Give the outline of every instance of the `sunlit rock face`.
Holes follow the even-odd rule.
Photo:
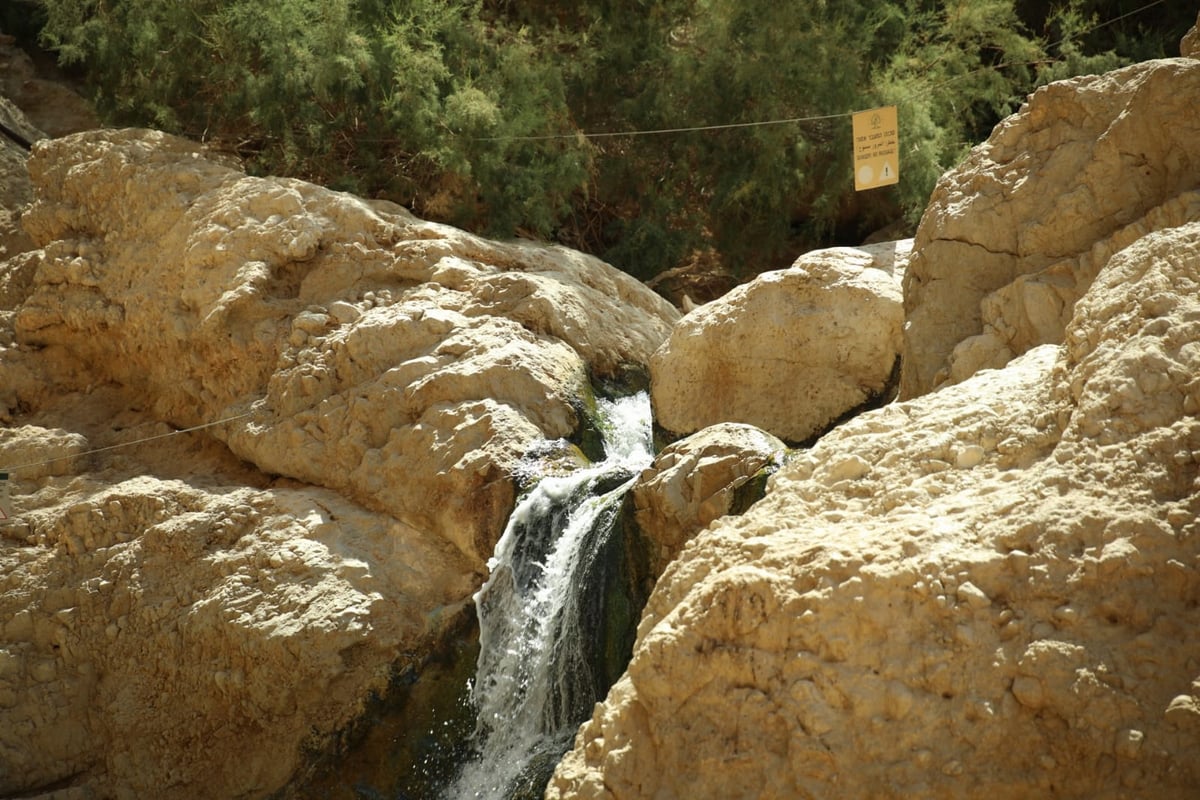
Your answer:
[[[768,273],[685,315],[651,361],[651,387],[656,423],[670,434],[686,435],[721,422],[752,424],[788,442],[802,442],[826,429],[839,418],[885,393],[894,371],[902,340],[903,314],[899,282],[886,255],[855,248],[836,248],[808,253],[787,269]]]
[[[942,385],[963,380],[982,368],[997,368],[1036,345],[1061,341],[1075,304],[1110,258],[1142,236],[1195,219],[1200,203],[1200,134],[1200,62],[1189,57],[1146,62],[1102,75],[1079,77],[1040,88],[957,168],[939,180],[917,233],[904,285],[906,320],[901,397],[913,397]]]
[[[144,391],[154,416],[181,426],[250,411],[251,417],[220,431],[235,453],[266,471],[331,488],[359,502],[434,529],[472,557],[485,560],[511,506],[511,485],[501,478],[536,440],[570,435],[590,372],[602,375],[648,359],[677,315],[670,306],[629,277],[579,253],[528,244],[498,244],[416,219],[399,207],[376,204],[293,180],[248,177],[233,167],[206,158],[189,143],[154,133],[122,131],[77,136],[38,145],[29,168],[40,193],[24,224],[44,248],[35,286],[15,317],[18,340],[75,359],[77,364],[57,370],[82,387],[112,381]]]
[[[1200,217],[1194,206],[1195,172],[1195,60],[1157,62],[1043,89],[960,169],[945,177],[918,236],[909,278],[906,362],[911,398],[854,417],[792,457],[769,482],[766,496],[743,515],[718,520],[688,543],[660,578],[641,623],[632,662],[560,764],[546,797],[573,798],[1080,797],[1190,797],[1200,783],[1200,664],[1192,635],[1200,615]],[[1027,339],[991,367],[951,374],[946,361],[963,338],[979,334],[981,304],[1027,311],[1056,286],[1066,292],[1057,333],[1041,312],[1025,315]],[[1135,125],[1158,131],[1140,146],[1120,136]]]
[[[497,243],[418,219],[395,205],[371,202],[294,180],[254,177],[189,142],[152,131],[107,130],[37,143],[28,164],[33,202],[21,219],[33,250],[0,265],[0,290],[8,303],[0,343],[0,471],[9,471],[15,518],[0,525],[0,792],[25,793],[66,781],[105,797],[223,797],[268,795],[291,778],[305,750],[347,725],[394,671],[414,663],[469,599],[510,513],[528,451],[576,433],[592,401],[591,381],[646,363],[679,315],[669,304],[628,276],[582,253],[527,243]]]

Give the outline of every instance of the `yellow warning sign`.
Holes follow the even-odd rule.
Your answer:
[[[852,123],[854,146],[854,175],[856,192],[894,184],[899,182],[898,139],[898,118],[896,106],[886,106],[853,114]]]

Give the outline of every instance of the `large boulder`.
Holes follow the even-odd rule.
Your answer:
[[[19,519],[0,527],[0,793],[25,795],[44,787],[78,786],[89,797],[265,797],[288,781],[307,751],[352,722],[371,693],[384,691],[394,671],[412,670],[475,586],[471,566],[461,555],[399,520],[372,512],[326,489],[270,484],[210,440],[171,437],[155,444],[155,470],[135,456],[121,464],[58,466],[33,497],[18,496]],[[44,455],[43,443],[63,437],[61,429],[42,431],[23,426],[26,449]],[[161,435],[167,432],[124,415],[114,420],[136,434]],[[6,455],[22,448],[10,437],[0,447]],[[79,444],[50,453],[78,453]]]
[[[678,437],[724,421],[754,425],[788,442],[802,442],[819,434],[842,416],[886,395],[901,345],[903,317],[899,283],[894,273],[894,252],[876,247],[877,252],[846,247],[810,252],[787,269],[767,273],[684,316],[651,361],[651,392],[657,425]]]
[[[1190,797],[1200,783],[1200,663],[1192,633],[1200,624],[1200,381],[1200,221],[1148,235],[1113,257],[1075,310],[1065,345],[1036,347],[1001,370],[985,370],[951,388],[864,414],[836,429],[775,475],[766,496],[741,517],[726,517],[692,540],[659,581],[642,620],[632,662],[559,767],[546,797],[578,800],[659,797],[770,797]]]
[[[983,368],[996,368],[1038,344],[1060,342],[1073,307],[1111,255],[1147,232],[1193,219],[1200,166],[1200,61],[1181,57],[1138,64],[1103,75],[1079,77],[1040,88],[955,170],[940,179],[919,227],[904,284],[906,319],[901,398],[908,398],[963,379]]]
[[[214,430],[238,454],[264,471],[331,488],[355,501],[411,521],[459,547],[480,565],[489,556],[513,502],[512,469],[536,441],[571,436],[587,403],[589,377],[617,374],[626,364],[645,364],[678,315],[669,304],[626,275],[582,254],[528,243],[495,243],[419,220],[396,205],[374,204],[295,180],[248,177],[233,166],[204,156],[191,143],[152,132],[100,131],[39,143],[29,164],[39,197],[24,219],[26,228],[43,247],[33,292],[15,317],[17,339],[57,368],[55,382],[80,388],[112,381],[142,393],[153,417],[183,427],[237,416],[239,420]],[[19,390],[19,401],[34,408],[45,403],[46,383]]]
[[[154,131],[94,131],[37,143],[29,163],[35,201],[22,220],[34,243],[12,313],[2,317],[0,470],[9,473],[15,515],[0,530],[0,795],[69,786],[97,797],[263,797],[280,789],[314,751],[331,742],[395,676],[410,673],[470,600],[529,468],[525,455],[578,432],[592,403],[591,381],[645,365],[679,314],[663,299],[603,262],[564,249],[519,242],[496,243],[418,219],[395,205],[371,202],[294,180],[256,178],[189,142]]]

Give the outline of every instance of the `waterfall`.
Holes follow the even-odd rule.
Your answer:
[[[498,800],[527,796],[540,798],[550,770],[569,746],[576,731],[606,690],[602,675],[596,675],[593,637],[604,613],[603,600],[593,583],[623,498],[636,476],[652,459],[649,398],[645,393],[612,401],[599,400],[606,460],[566,476],[545,477],[517,506],[489,562],[489,577],[475,597],[480,629],[480,654],[470,696],[478,714],[474,738],[475,757],[468,761],[444,795],[444,800]]]

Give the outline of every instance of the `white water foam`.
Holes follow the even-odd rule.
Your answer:
[[[489,564],[490,576],[475,597],[480,624],[480,656],[471,696],[479,715],[475,734],[477,757],[468,762],[444,795],[445,800],[500,800],[511,797],[534,761],[559,758],[594,702],[590,669],[579,641],[579,576],[599,550],[597,537],[607,530],[635,476],[652,461],[649,397],[645,394],[600,403],[606,460],[567,476],[545,478],[517,506]],[[596,486],[615,477],[623,483],[612,490],[596,494]]]

